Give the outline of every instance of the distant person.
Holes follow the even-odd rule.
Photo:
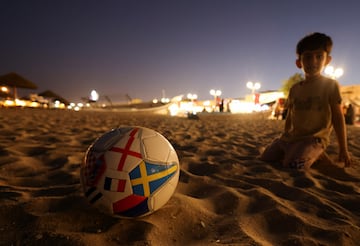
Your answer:
[[[354,108],[353,108],[352,104],[349,104],[347,108],[346,107],[345,119],[345,123],[349,125],[353,125],[354,124],[355,116]]]
[[[230,105],[231,103],[231,99],[228,99],[226,105],[228,106],[226,106],[228,114],[229,113],[231,113]]]
[[[325,77],[321,74],[325,66],[329,64],[331,60],[332,39],[327,35],[320,33],[312,33],[299,41],[296,48],[297,57],[296,62],[297,67],[303,70],[305,76],[304,80],[294,85],[290,90],[288,98],[286,101],[287,115],[283,134],[269,145],[260,156],[260,160],[271,162],[281,162],[284,167],[289,167],[299,169],[303,168],[308,169],[322,155],[327,156],[324,152],[330,142],[329,138],[333,127],[337,137],[339,148],[339,160],[344,162],[346,168],[353,164],[348,151],[346,127],[342,109],[342,100],[339,87],[338,82],[332,79]]]
[[[274,107],[275,107],[273,111],[273,115],[277,120],[280,119],[285,119],[283,114],[285,110],[284,106],[285,100],[286,99],[280,98],[276,100]],[[286,115],[285,116],[286,118]]]
[[[219,106],[219,111],[222,112],[224,111],[224,99],[222,99]]]

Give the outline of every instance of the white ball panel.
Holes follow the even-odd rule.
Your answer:
[[[170,163],[179,163],[179,161],[176,151],[173,149],[171,149],[167,158],[167,162]]]
[[[172,182],[168,182],[166,185],[162,186],[159,190],[152,194],[151,198],[149,198],[149,206],[153,211],[157,210],[167,203],[173,194],[176,188],[176,184],[175,186],[170,183]],[[177,180],[176,178],[172,180]]]
[[[116,170],[118,166],[121,156],[121,154],[115,152],[109,151],[108,151],[104,154],[105,162],[106,164],[108,169],[111,169]]]
[[[169,147],[171,146],[166,139],[164,139],[161,135],[157,135],[154,137],[144,138],[142,139],[143,147],[145,153],[145,157],[150,160],[158,161],[167,162],[169,153]]]

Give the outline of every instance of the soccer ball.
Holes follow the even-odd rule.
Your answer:
[[[168,201],[175,191],[179,178],[179,174],[180,170],[178,157],[173,147],[163,135],[151,129],[142,127],[121,127],[107,132],[100,137],[88,148],[82,165],[80,171],[81,182],[85,196],[89,202],[101,211],[117,217],[132,218],[144,216],[152,213],[160,208]]]

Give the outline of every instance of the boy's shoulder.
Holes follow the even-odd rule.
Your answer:
[[[293,89],[297,90],[296,89],[301,87],[304,86],[315,86],[313,87],[322,86],[337,85],[338,83],[337,81],[328,77],[322,76],[314,80],[309,80],[305,79],[297,83],[292,86],[292,90]]]

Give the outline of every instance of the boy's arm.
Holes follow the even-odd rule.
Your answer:
[[[346,167],[347,167],[351,166],[352,162],[348,151],[347,140],[347,136],[344,117],[342,109],[342,105],[339,103],[340,104],[335,104],[331,105],[332,117],[332,124],[334,128],[337,138],[339,146],[339,160],[344,162],[345,166]]]
[[[284,130],[286,133],[290,130],[291,124],[291,116],[290,118],[288,114],[285,120],[285,123]]]
[[[291,120],[291,115],[290,117],[291,111],[291,105],[289,105],[288,101],[285,105],[285,109],[287,110],[287,114],[286,116],[284,130],[286,134],[290,129],[292,123]]]

